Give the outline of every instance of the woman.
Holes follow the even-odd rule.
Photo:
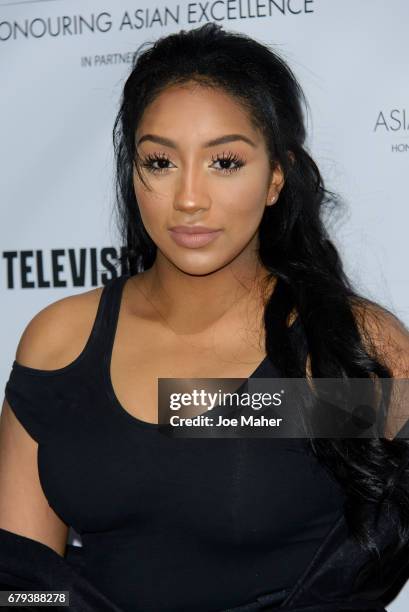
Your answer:
[[[319,170],[303,146],[305,137],[301,90],[289,67],[267,47],[242,34],[228,32],[209,23],[201,28],[164,37],[140,54],[126,83],[114,129],[119,222],[127,245],[126,262],[129,273],[111,280],[103,287],[57,301],[35,315],[22,336],[7,386],[1,421],[0,521],[4,583],[15,576],[45,588],[70,586],[73,609],[138,611],[305,610],[319,612],[348,609],[383,610],[383,598],[407,559],[409,535],[408,445],[388,418],[382,437],[374,439],[171,439],[160,434],[157,425],[157,378],[358,377],[406,377],[409,372],[409,332],[394,315],[355,292],[322,223],[322,208],[335,199],[324,188]],[[66,546],[68,525],[82,535],[82,550]],[[53,579],[43,578],[51,567]]]

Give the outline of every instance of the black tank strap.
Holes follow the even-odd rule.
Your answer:
[[[92,340],[95,344],[94,350],[98,361],[103,357],[105,361],[109,357],[112,347],[117,325],[123,289],[126,281],[130,276],[124,276],[116,277],[107,282],[102,291],[95,321],[92,333]]]

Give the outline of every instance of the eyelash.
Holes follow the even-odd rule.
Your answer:
[[[212,157],[212,162],[225,161],[232,162],[236,164],[236,167],[228,169],[228,168],[221,169],[222,174],[231,174],[234,172],[238,171],[241,167],[245,165],[245,160],[234,154],[230,152],[227,155],[225,154]],[[157,168],[152,165],[157,161],[164,161],[169,162],[170,160],[166,155],[162,154],[161,155],[155,154],[148,154],[144,159],[142,165],[150,172],[154,174],[161,174],[170,168]]]

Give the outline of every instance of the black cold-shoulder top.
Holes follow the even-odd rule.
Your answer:
[[[241,606],[266,594],[279,601],[298,579],[325,537],[342,514],[345,498],[340,486],[314,458],[305,440],[254,438],[171,438],[160,433],[157,425],[140,420],[125,410],[116,398],[110,378],[110,361],[123,288],[127,275],[110,280],[104,285],[93,327],[83,351],[71,364],[56,370],[38,370],[14,362],[5,390],[7,400],[20,422],[38,443],[38,465],[40,481],[49,504],[58,515],[82,537],[83,574],[125,612],[211,612]],[[250,377],[277,377],[280,373],[266,357]]]

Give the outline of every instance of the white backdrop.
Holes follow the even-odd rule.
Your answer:
[[[166,33],[196,27],[210,21],[221,23],[225,29],[243,31],[274,48],[289,62],[300,81],[310,102],[308,145],[330,189],[336,190],[347,202],[346,213],[331,230],[342,253],[348,271],[365,294],[392,309],[408,326],[409,322],[408,223],[407,175],[409,168],[409,85],[407,76],[409,3],[405,0],[204,0],[195,2],[167,0],[87,0],[30,0],[20,1],[0,0],[0,55],[1,77],[0,114],[1,273],[0,280],[2,342],[0,377],[5,385],[20,334],[33,315],[52,301],[100,285],[113,274],[109,247],[121,248],[111,214],[113,201],[111,132],[123,81],[130,67],[133,52],[143,41],[152,41]],[[403,612],[409,608],[409,584],[388,608],[392,612]]]

